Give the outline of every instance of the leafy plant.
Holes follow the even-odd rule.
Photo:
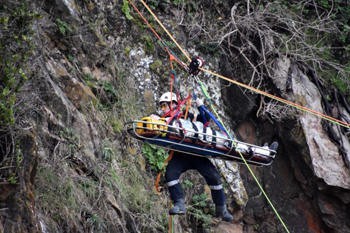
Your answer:
[[[134,18],[130,15],[130,11],[129,4],[127,0],[123,0],[122,12],[124,13],[127,19],[131,20]]]
[[[154,61],[151,65],[150,63],[150,68],[152,71],[156,71],[158,68],[162,66],[162,62],[159,60]]]
[[[253,226],[254,230],[258,230],[260,227],[260,225],[258,224],[256,224]]]
[[[128,46],[125,47],[125,52],[128,56],[129,54],[131,50],[132,49]]]
[[[186,179],[186,180],[183,181],[182,188],[185,189],[193,187],[194,184],[190,181]]]
[[[68,60],[72,62],[73,60],[73,56],[70,54],[67,55]]]
[[[110,100],[117,100],[118,94],[117,90],[116,90],[111,82],[106,81],[106,83],[105,81],[103,87],[108,96]]]
[[[347,83],[342,80],[343,79],[336,78],[332,78],[330,79],[332,84],[336,87],[343,93],[348,93],[349,91],[349,89]]]
[[[142,148],[142,152],[145,157],[148,161],[150,165],[152,170],[156,171],[160,171],[162,168],[165,161],[168,156],[165,149],[157,147],[153,145],[149,144],[144,144]]]
[[[194,195],[192,198],[193,206],[200,207],[204,207],[206,206],[206,202],[208,199],[208,197],[206,193],[202,193],[201,195]]]
[[[11,184],[15,184],[17,182],[17,178],[15,177],[15,173],[12,173],[10,177],[9,176],[8,180]]]
[[[145,42],[144,50],[150,52],[152,52],[154,49],[154,44],[152,38],[150,38],[150,37],[146,35],[142,35],[141,38],[142,41]]]
[[[56,19],[56,23],[58,27],[60,32],[61,32],[61,34],[66,36],[67,35],[68,35],[73,32],[73,29],[65,22],[59,19]]]
[[[211,222],[211,215],[209,210],[208,213],[205,213],[204,209],[208,207],[207,201],[208,202],[211,200],[207,197],[209,196],[205,193],[203,193],[199,195],[194,195],[192,198],[192,204],[188,209],[189,212],[196,221],[197,222],[205,228],[209,226]],[[213,209],[213,206],[209,206],[209,209]]]

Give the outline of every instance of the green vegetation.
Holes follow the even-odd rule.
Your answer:
[[[82,147],[80,144],[80,137],[72,130],[68,128],[64,129],[66,130],[61,130],[60,133],[60,137],[64,139],[68,146],[69,152],[68,150],[69,154],[68,155],[72,156]]]
[[[6,127],[15,123],[15,116],[14,107],[16,100],[16,96],[25,82],[27,82],[29,78],[30,72],[28,65],[29,61],[35,50],[33,39],[32,23],[42,16],[37,13],[29,9],[29,4],[27,0],[17,0],[7,4],[0,6],[0,31],[2,36],[0,39],[0,83],[3,85],[0,85],[0,128]]]
[[[191,221],[196,223],[204,228],[206,228],[210,226],[212,216],[210,213],[214,211],[214,206],[211,201],[210,197],[205,193],[203,193],[199,195],[195,195],[192,197],[191,206],[188,207],[188,213],[194,221]]]
[[[161,170],[165,161],[168,156],[168,154],[165,149],[157,147],[151,144],[144,144],[142,148],[142,152],[145,157],[150,165],[151,170],[155,171],[157,172]]]
[[[151,64],[150,65],[150,69],[153,71],[155,71],[163,65],[162,62],[163,61],[157,60],[155,61]]]
[[[335,77],[333,78],[334,77],[330,78],[330,82],[338,89],[343,93],[348,93],[350,92],[348,84],[342,79],[339,79]]]
[[[119,193],[120,203],[124,203],[124,207],[127,207],[131,211],[137,213],[142,213],[143,215],[139,217],[140,221],[139,224],[146,220],[149,223],[143,226],[143,232],[154,232],[158,230],[165,233],[168,226],[168,220],[166,212],[166,206],[162,206],[157,196],[152,190],[152,187],[145,186],[145,183],[152,183],[152,181],[142,173],[137,165],[137,159],[131,157],[131,159],[120,161],[123,165],[118,172],[114,169],[110,169],[105,179],[105,183],[110,185],[110,190],[118,190]],[[149,222],[150,218],[154,221]]]
[[[190,181],[188,180],[184,180],[182,186],[183,189],[187,189],[193,187],[194,184]]]
[[[114,87],[112,83],[108,81],[107,81],[103,83],[103,88],[106,93],[109,100],[112,101],[117,101],[119,95],[117,91]]]
[[[66,36],[72,33],[73,31],[73,29],[65,22],[59,19],[56,19],[56,23],[62,35]]]
[[[128,56],[129,54],[131,50],[132,49],[128,46],[125,47],[125,52]]]
[[[16,184],[19,182],[21,171],[23,167],[23,162],[24,156],[21,150],[21,142],[14,132],[19,121],[19,115],[18,102],[22,102],[18,98],[23,86],[32,78],[31,69],[33,69],[33,63],[35,63],[34,56],[36,49],[34,42],[34,35],[33,26],[36,20],[41,18],[40,14],[30,8],[30,1],[26,0],[15,0],[13,1],[7,1],[0,6],[0,134],[1,138],[0,149],[0,183],[5,183]]]
[[[265,19],[270,21],[278,17],[280,22],[274,30],[276,36],[274,37],[277,49],[286,54],[293,54],[297,60],[304,62],[316,71],[317,76],[328,83],[330,87],[338,89],[344,94],[349,94],[350,74],[350,63],[348,59],[350,52],[348,47],[350,40],[349,28],[350,18],[350,8],[340,0],[336,0],[331,2],[324,0],[305,5],[297,1],[278,0],[270,1],[250,1],[252,8],[252,12],[264,15],[267,9],[271,14]]]
[[[125,15],[128,20],[132,20],[133,18],[130,13],[130,9],[129,4],[127,0],[123,0],[123,4],[122,11]]]
[[[150,37],[146,35],[142,35],[141,37],[141,41],[145,44],[144,49],[145,51],[150,53],[153,52],[154,48],[154,46],[153,39]]]
[[[98,207],[94,208],[94,202],[98,201],[99,191],[99,183],[87,177],[81,176],[73,176],[74,172],[68,160],[61,160],[53,164],[43,163],[39,166],[37,178],[38,185],[35,191],[35,195],[37,199],[41,203],[38,207],[42,212],[49,213],[53,216],[56,223],[57,223],[55,231],[73,231],[69,228],[80,221],[81,217],[86,219],[84,228],[89,229],[94,229],[97,231],[104,231],[104,223],[99,216]]]

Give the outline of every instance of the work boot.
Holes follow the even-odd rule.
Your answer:
[[[279,145],[277,141],[276,141],[272,143],[269,147],[270,150],[277,151]]]
[[[216,209],[215,213],[217,217],[222,217],[223,220],[227,222],[231,222],[233,220],[233,216],[227,211],[226,206],[226,205],[221,206],[217,205],[216,204]]]
[[[173,208],[169,210],[169,214],[172,215],[183,215],[187,212],[186,211],[184,203],[184,199],[180,199],[175,201],[174,200],[173,206],[174,204]]]

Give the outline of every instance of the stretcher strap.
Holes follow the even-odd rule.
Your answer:
[[[180,132],[181,137],[184,137],[186,133],[186,130],[183,126],[181,122],[177,119],[177,121],[179,128],[182,128],[179,130]]]
[[[203,130],[204,135],[203,136],[203,140],[206,141],[207,139],[206,140],[207,132],[207,127],[204,127]]]
[[[212,128],[211,127],[213,137],[212,135],[212,144],[215,149],[216,147],[216,131]]]
[[[209,127],[205,127],[203,129],[204,136],[203,134],[203,139],[204,141],[209,143],[213,145],[214,148],[216,148],[216,132],[213,128]],[[207,133],[208,129],[207,131],[208,128],[212,131],[212,137],[211,135],[212,141],[210,142],[208,141],[207,136],[208,136]]]
[[[198,140],[199,133],[198,135],[199,130],[197,126],[196,127],[196,123],[195,125],[192,121],[191,124],[192,122],[192,126],[195,132],[196,132],[194,136],[194,138],[192,138],[192,141],[195,142]]]

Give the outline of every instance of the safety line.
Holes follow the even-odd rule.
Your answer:
[[[235,84],[243,87],[278,101],[294,107],[298,109],[303,111],[308,112],[314,115],[322,118],[331,122],[347,128],[350,128],[350,124],[334,118],[321,113],[291,102],[279,97],[269,94],[268,93],[236,81],[210,71],[203,68],[198,68],[205,72],[209,73],[218,77],[226,80]],[[140,0],[143,4],[156,20],[158,23],[169,36],[182,52],[188,59],[190,61],[191,61],[190,57],[178,43],[153,12],[147,5],[143,0]]]
[[[160,46],[161,44],[162,48],[170,52],[175,59],[178,63],[183,68],[187,71],[188,71],[188,67],[186,63],[185,65],[185,63],[181,61],[181,59],[177,56],[176,55],[165,43],[166,42],[161,41]]]
[[[244,157],[240,151],[241,150],[237,150],[244,163],[248,169],[252,176],[255,181],[266,199],[270,205],[276,215],[280,221],[285,230],[289,233],[289,231],[287,227],[279,214],[277,210],[274,206],[270,199],[266,193],[255,175],[251,169],[249,165]],[[223,123],[221,118],[217,112],[210,99],[210,97],[203,84],[200,82],[201,87],[202,91],[209,103],[217,118],[221,124],[224,128],[224,129],[227,133],[228,137],[230,138],[233,143],[234,148],[238,148],[237,145],[237,144],[232,136],[228,131],[224,123]]]
[[[253,91],[260,94],[288,105],[296,108],[302,111],[304,111],[312,114],[321,118],[329,121],[335,124],[348,128],[350,128],[350,124],[321,113],[308,108],[286,100],[282,98],[273,95],[255,88],[226,77],[206,69],[200,68],[203,71],[213,75],[230,82],[245,88]]]
[[[186,65],[183,64],[174,54],[168,47],[167,45],[162,39],[159,35],[153,28],[147,20],[138,9],[134,3],[130,0],[128,0],[129,2],[137,12],[147,25],[150,29],[164,46],[169,56],[173,55],[175,61],[181,66],[185,69],[187,68]],[[177,46],[179,46],[178,43]]]
[[[187,58],[190,62],[191,60],[189,56],[185,51],[178,43],[171,34],[165,27],[158,18],[148,6],[143,0],[140,0],[142,3],[147,9],[156,20],[158,23],[168,35],[178,47]]]

